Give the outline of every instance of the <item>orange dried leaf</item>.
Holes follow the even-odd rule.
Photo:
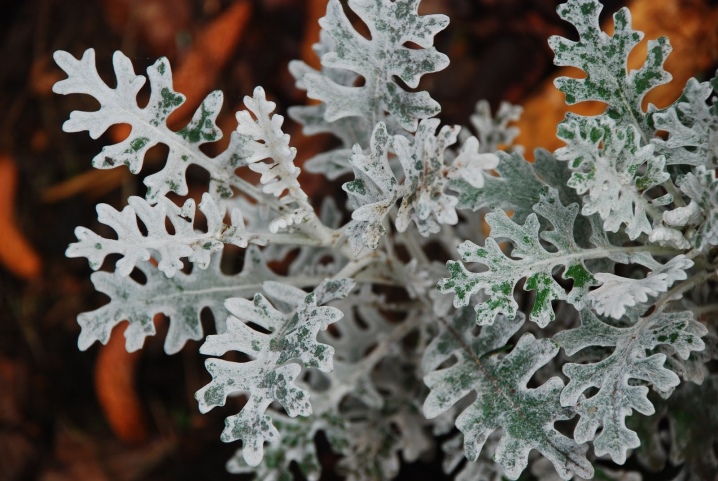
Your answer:
[[[98,399],[107,420],[112,430],[120,440],[130,443],[142,443],[148,438],[148,432],[142,407],[135,385],[135,370],[141,355],[140,351],[130,353],[126,352],[124,334],[127,324],[123,323],[115,328],[107,344],[101,348],[95,367],[95,386]]]
[[[305,29],[301,49],[302,60],[310,66],[318,70],[321,67],[319,58],[317,57],[312,48],[315,43],[319,42],[320,30],[319,20],[326,12],[327,0],[308,0],[306,6]]]
[[[48,203],[53,203],[82,194],[86,194],[92,198],[97,198],[114,189],[128,179],[131,175],[127,169],[112,169],[110,170],[92,170],[76,176],[52,186],[46,189],[42,195],[42,201]]]
[[[193,46],[182,60],[178,68],[173,75],[173,83],[176,90],[183,93],[186,97],[186,102],[171,114],[168,124],[173,128],[181,127],[194,112],[205,96],[214,87],[218,75],[227,62],[242,36],[250,18],[252,10],[251,3],[247,1],[240,1],[230,7],[202,31],[197,34]]]
[[[4,265],[9,271],[18,276],[26,279],[30,279],[38,276],[42,268],[41,260],[39,256],[20,231],[15,223],[14,212],[15,193],[17,186],[17,168],[14,161],[10,156],[0,154],[0,264]]]

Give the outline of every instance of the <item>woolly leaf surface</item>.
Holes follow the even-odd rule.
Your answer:
[[[263,281],[277,278],[267,267],[260,252],[251,246],[246,252],[243,271],[239,275],[229,276],[220,271],[220,253],[212,254],[208,269],[195,269],[188,275],[179,270],[174,277],[168,278],[150,262],[140,261],[137,266],[147,279],[144,284],[120,273],[96,272],[91,278],[96,290],[110,297],[109,303],[93,311],[78,315],[78,322],[82,330],[78,342],[80,349],[85,350],[96,341],[107,344],[113,328],[126,319],[129,324],[125,334],[127,351],[134,351],[141,348],[147,335],[155,335],[154,316],[161,313],[169,317],[170,325],[165,344],[165,350],[169,355],[178,352],[188,340],[200,340],[203,334],[200,319],[201,312],[205,307],[211,309],[219,333],[224,331],[227,312],[223,302],[229,297],[239,296],[250,297],[261,287]]]
[[[411,89],[416,88],[423,75],[444,69],[448,64],[449,58],[433,49],[433,37],[449,23],[445,15],[417,15],[419,0],[349,0],[349,6],[369,28],[371,39],[367,39],[356,31],[347,17],[339,0],[330,0],[325,18],[320,19],[320,26],[332,40],[334,49],[322,55],[322,64],[327,68],[348,70],[363,77],[365,81],[361,87],[342,85],[331,78],[315,72],[307,72],[302,79],[309,97],[321,100],[326,104],[325,119],[330,122],[347,117],[355,117],[368,120],[368,125],[373,126],[383,119],[383,113],[388,112],[394,122],[411,133],[416,130],[419,120],[435,116],[441,108],[426,92],[406,91],[393,77],[398,77]],[[405,42],[413,42],[421,48],[415,49],[406,47]]]
[[[438,287],[441,292],[455,294],[454,305],[459,307],[468,305],[472,296],[482,291],[487,295],[488,299],[476,305],[477,321],[480,325],[491,324],[497,315],[516,316],[518,306],[514,296],[515,285],[522,279],[527,278],[523,289],[536,291],[536,298],[529,318],[543,328],[556,317],[550,302],[556,300],[566,300],[579,308],[583,307],[588,289],[598,283],[583,262],[583,258],[590,258],[604,254],[579,247],[574,238],[574,223],[579,210],[577,205],[562,206],[556,189],[548,189],[533,208],[535,212],[529,215],[524,224],[515,223],[500,209],[486,215],[486,220],[492,230],[483,248],[467,240],[458,247],[463,262],[450,261],[446,264],[452,277],[440,280]],[[563,277],[573,279],[573,289],[569,293],[554,280],[553,271],[559,266],[565,266]],[[554,228],[539,235],[540,226],[537,214],[548,220]],[[508,255],[503,252],[496,239],[509,239],[514,246]],[[479,273],[470,271],[462,263],[474,262],[484,266],[488,269]],[[541,238],[550,243],[556,248],[549,251],[541,244]]]
[[[615,348],[611,354],[598,362],[583,364],[567,363],[562,370],[571,380],[561,394],[561,405],[566,406],[576,406],[580,418],[574,432],[574,439],[580,443],[592,441],[597,455],[609,454],[616,463],[623,464],[626,459],[627,451],[640,446],[640,440],[635,432],[626,427],[625,418],[635,410],[645,415],[651,415],[656,411],[647,396],[649,390],[647,386],[633,382],[637,380],[651,384],[660,392],[670,392],[681,382],[676,374],[664,367],[666,354],[646,354],[651,350],[661,345],[670,345],[683,359],[687,359],[692,351],[702,351],[705,346],[701,339],[707,332],[706,327],[696,321],[691,312],[655,312],[646,317],[639,317],[636,310],[629,311],[629,327],[616,327],[605,323],[589,310],[581,311],[581,327],[558,333],[554,338],[570,356],[590,346],[609,346]],[[586,399],[582,397],[588,388],[598,388],[597,392]]]
[[[252,359],[246,362],[232,362],[214,358],[207,360],[205,366],[214,379],[196,393],[201,413],[224,404],[229,394],[240,392],[249,393],[248,401],[238,414],[228,417],[221,439],[226,442],[242,439],[244,459],[249,466],[257,466],[262,459],[265,441],[275,443],[279,441],[279,434],[266,410],[276,400],[291,417],[310,415],[312,411],[308,392],[295,383],[303,366],[330,372],[332,368],[333,348],[316,340],[317,333],[343,317],[341,311],[335,308],[321,305],[331,300],[346,296],[355,284],[349,280],[325,280],[309,295],[296,287],[272,281],[265,282],[263,286],[268,295],[281,304],[293,306],[292,310],[286,313],[276,309],[264,295],[256,294],[253,300],[230,298],[224,304],[232,315],[227,320],[227,332],[207,337],[200,350],[203,354],[220,356],[229,351],[237,351],[248,355]],[[262,331],[252,328],[251,324],[257,325]]]
[[[456,425],[463,434],[466,457],[471,461],[476,461],[489,435],[497,429],[503,429],[503,434],[496,448],[494,458],[502,467],[508,479],[517,479],[528,464],[528,453],[534,448],[552,462],[563,479],[568,479],[574,475],[589,477],[593,476],[593,469],[586,457],[587,447],[578,445],[571,439],[559,433],[553,426],[556,421],[568,419],[574,416],[573,409],[560,406],[559,397],[564,384],[557,376],[535,389],[526,388],[526,384],[535,372],[558,354],[558,345],[550,339],[536,339],[530,334],[524,334],[510,352],[502,357],[507,342],[525,320],[521,314],[512,319],[502,316],[492,325],[483,327],[478,337],[471,334],[474,326],[470,316],[458,315],[451,322],[450,327],[444,328],[427,348],[424,364],[427,374],[424,379],[430,391],[424,405],[424,413],[430,419],[447,410],[471,392],[475,392],[477,397],[456,419]],[[442,360],[451,356],[456,357],[456,363],[442,369],[436,369]]]
[[[223,224],[223,215],[211,195],[205,193],[199,206],[207,221],[207,232],[199,232],[194,230],[195,203],[189,198],[181,208],[163,196],[155,206],[140,197],[133,196],[128,199],[129,205],[119,212],[105,203],[97,206],[98,220],[112,228],[117,234],[117,239],[105,238],[84,227],[79,227],[74,231],[79,241],[70,245],[65,253],[69,257],[86,257],[93,271],[99,269],[108,254],[119,254],[123,256],[116,264],[116,273],[127,276],[140,261],[148,261],[155,254],[159,269],[168,277],[173,277],[183,266],[181,258],[186,257],[202,270],[208,267],[211,254],[222,250],[225,243],[247,248],[249,242],[262,245],[267,242],[260,235],[247,232],[240,211],[234,210],[232,214],[232,226]],[[138,220],[147,228],[147,235],[143,234],[139,227]],[[171,223],[174,232],[167,231],[166,220]]]
[[[126,124],[131,126],[130,135],[123,141],[103,148],[93,160],[93,166],[99,169],[108,169],[126,165],[134,175],[140,172],[146,152],[159,143],[169,146],[169,152],[165,166],[160,171],[145,178],[144,182],[147,187],[147,199],[152,205],[169,192],[187,196],[188,190],[185,177],[186,169],[193,163],[209,171],[211,179],[210,192],[218,202],[233,195],[231,188],[236,169],[244,164],[243,141],[234,133],[226,151],[214,158],[206,156],[199,148],[202,144],[219,140],[223,135],[215,122],[223,101],[222,92],[214,91],[206,97],[187,126],[178,132],[167,127],[167,118],[185,102],[185,96],[173,90],[171,69],[167,59],[162,57],[147,69],[147,78],[135,74],[131,61],[119,51],[113,55],[113,64],[117,82],[116,88],[110,88],[101,78],[96,70],[94,49],[88,49],[79,60],[63,50],[55,52],[54,60],[69,77],[53,85],[53,91],[60,94],[84,94],[92,96],[101,104],[98,111],[74,111],[62,127],[67,133],[87,130],[92,138],[97,138],[113,125]],[[137,94],[148,78],[151,91],[149,101],[145,108],[137,104]]]
[[[663,65],[672,48],[666,37],[648,41],[648,54],[645,62],[639,70],[627,71],[627,60],[629,55],[645,34],[631,28],[631,14],[627,8],[622,8],[614,14],[614,32],[611,37],[600,29],[599,16],[603,6],[598,0],[570,0],[557,8],[559,16],[574,25],[579,35],[579,41],[574,41],[558,36],[549,37],[549,44],[555,55],[554,61],[555,65],[576,67],[587,73],[585,78],[558,77],[554,82],[557,88],[565,94],[566,102],[572,104],[592,100],[607,103],[605,115],[625,125],[632,125],[644,135],[653,135],[647,114],[641,109],[643,99],[650,90],[671,80],[671,75],[663,69]]]
[[[665,170],[665,157],[655,155],[655,145],[643,145],[639,131],[631,125],[623,127],[607,117],[588,119],[572,116],[559,125],[558,136],[568,144],[554,153],[559,160],[567,161],[572,174],[567,184],[583,197],[582,213],[587,216],[596,213],[602,218],[606,231],[616,232],[625,224],[625,233],[633,240],[643,233],[650,234],[654,224],[660,220],[661,213],[657,207],[671,202],[670,196],[653,200],[645,192],[661,184],[671,177]]]

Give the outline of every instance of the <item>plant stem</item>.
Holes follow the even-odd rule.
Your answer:
[[[718,271],[712,270],[701,272],[686,280],[678,284],[664,294],[655,304],[655,311],[658,311],[664,307],[666,303],[672,300],[679,299],[682,295],[682,294],[699,285],[713,278],[714,279],[718,278]]]

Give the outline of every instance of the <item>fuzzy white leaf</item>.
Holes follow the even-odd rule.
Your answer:
[[[392,171],[388,161],[388,150],[391,139],[383,123],[379,123],[373,131],[369,155],[363,154],[360,146],[356,145],[351,158],[351,163],[355,173],[356,179],[343,185],[343,189],[348,193],[350,204],[354,209],[352,216],[352,222],[346,227],[346,232],[353,251],[356,256],[365,247],[376,249],[380,238],[385,234],[384,219],[395,202],[399,193],[398,182]]]
[[[665,157],[654,155],[655,145],[641,145],[640,132],[630,125],[624,127],[605,116],[588,120],[573,116],[559,125],[558,137],[569,144],[555,152],[557,158],[567,162],[573,174],[567,184],[583,196],[582,214],[587,215],[598,213],[604,222],[604,228],[610,232],[617,232],[622,225],[626,224],[625,232],[633,240],[643,233],[651,234],[652,224],[648,217],[655,221],[660,220],[659,210],[644,196],[644,192],[666,181],[670,176],[665,170]],[[642,166],[645,170],[641,173]]]
[[[303,126],[303,134],[309,136],[324,133],[332,134],[341,141],[341,145],[331,150],[320,153],[309,159],[304,163],[304,168],[309,172],[321,174],[332,180],[353,171],[348,159],[352,156],[352,148],[356,143],[366,148],[369,144],[373,126],[370,127],[368,119],[357,117],[346,117],[331,121],[326,120],[325,116],[327,105],[322,103],[318,105],[296,106],[289,107],[288,115]],[[323,67],[319,72],[302,61],[295,60],[289,63],[289,69],[296,80],[296,88],[303,90],[308,89],[303,80],[305,75],[310,74],[316,77],[325,77],[340,86],[351,87],[359,75],[348,70]],[[335,42],[325,29],[321,29],[319,42],[312,47],[319,60],[325,54],[336,50]]]
[[[275,103],[267,100],[264,90],[260,87],[256,87],[252,97],[245,96],[244,103],[248,110],[236,113],[238,124],[237,131],[244,140],[244,148],[247,156],[246,160],[251,170],[261,174],[260,182],[263,186],[263,191],[278,198],[282,198],[286,190],[290,199],[302,201],[308,198],[301,188],[297,179],[301,170],[293,164],[296,156],[296,149],[289,145],[289,135],[282,132],[281,128],[284,118],[280,115],[271,115],[276,107]],[[267,159],[270,162],[260,162]]]
[[[665,211],[662,218],[665,224],[676,227],[680,227],[691,226],[699,224],[703,219],[702,211],[699,205],[696,201],[691,200],[688,206],[678,207],[670,211]]]
[[[694,77],[687,82],[682,95],[674,104],[664,111],[654,114],[653,118],[656,129],[668,132],[668,139],[656,138],[651,140],[658,147],[658,151],[666,155],[668,164],[682,164],[695,166],[718,167],[718,105],[714,102],[709,106],[706,102],[713,92],[713,86],[708,82],[698,82]]]
[[[128,276],[139,261],[149,261],[154,252],[158,257],[158,269],[171,278],[183,265],[181,259],[185,257],[203,270],[208,266],[211,254],[222,250],[224,243],[245,247],[250,243],[262,245],[267,243],[261,236],[247,232],[238,211],[233,212],[231,227],[224,224],[219,209],[211,195],[204,193],[199,209],[207,218],[207,233],[197,232],[194,228],[195,205],[193,199],[188,199],[181,208],[163,196],[155,207],[142,198],[133,196],[128,199],[129,205],[119,212],[107,204],[97,205],[98,221],[109,226],[117,233],[118,239],[106,239],[83,227],[79,227],[74,231],[79,241],[70,245],[65,253],[69,257],[86,257],[93,271],[99,269],[108,254],[120,254],[124,256],[116,263],[117,273]],[[138,219],[147,227],[147,235],[143,235],[138,226]],[[174,233],[168,232],[165,226],[166,218],[173,225]]]
[[[318,481],[322,471],[316,450],[314,439],[318,432],[331,429],[331,420],[321,417],[314,416],[293,418],[268,410],[272,423],[280,434],[282,440],[281,444],[271,445],[267,448],[264,457],[258,466],[249,466],[242,456],[242,450],[238,450],[233,457],[226,463],[227,471],[233,474],[255,474],[256,480],[267,481],[286,481],[287,473],[290,473],[292,463],[297,463],[302,474],[308,481]]]
[[[700,214],[702,218],[691,239],[691,244],[695,247],[702,250],[712,246],[718,245],[718,182],[714,169],[707,169],[700,165],[694,171],[687,174],[679,180],[679,187],[700,209]]]
[[[437,135],[436,130],[441,122],[437,119],[429,119],[421,121],[413,141],[401,136],[394,136],[393,145],[406,177],[402,185],[401,193],[403,197],[396,219],[396,227],[399,232],[404,232],[412,220],[416,225],[420,234],[424,236],[439,232],[441,224],[454,225],[459,221],[455,208],[459,199],[444,192],[448,184],[444,157],[446,149],[455,143],[458,135],[459,127],[443,126]]]
[[[110,296],[110,302],[93,311],[82,313],[78,316],[78,323],[82,329],[77,343],[81,350],[87,350],[96,340],[106,345],[114,327],[126,319],[129,324],[125,332],[127,350],[131,352],[141,348],[147,335],[155,335],[154,316],[161,313],[168,317],[170,322],[164,349],[169,355],[180,351],[188,340],[199,340],[204,336],[200,319],[201,311],[206,307],[212,311],[218,333],[224,332],[227,313],[223,301],[232,296],[251,297],[261,286],[263,281],[278,278],[266,266],[263,257],[256,247],[249,247],[246,252],[243,271],[234,277],[223,274],[220,268],[220,253],[213,254],[208,269],[195,269],[189,274],[178,271],[172,279],[168,278],[149,262],[141,261],[136,266],[144,275],[147,281],[143,284],[121,273],[95,272],[91,278],[96,290]]]
[[[563,479],[568,479],[574,475],[589,477],[593,476],[593,468],[586,458],[587,447],[579,445],[554,429],[555,421],[573,418],[573,410],[560,407],[559,396],[564,384],[557,376],[535,389],[526,388],[526,384],[536,371],[558,353],[558,346],[550,339],[536,339],[530,334],[524,334],[510,353],[503,357],[499,355],[505,348],[507,342],[523,323],[523,316],[519,315],[513,320],[500,316],[493,325],[483,327],[478,337],[472,334],[474,325],[470,311],[465,309],[463,315],[457,315],[451,322],[450,328],[444,329],[427,348],[424,360],[425,382],[431,390],[424,403],[424,414],[430,418],[436,417],[471,392],[476,392],[476,400],[457,417],[456,425],[464,435],[465,455],[471,462],[477,459],[489,435],[497,429],[504,431],[493,458],[502,466],[508,479],[517,479],[527,465],[529,452],[535,448],[552,462]],[[443,369],[436,369],[445,359],[455,356],[458,362]]]
[[[89,48],[79,60],[63,50],[55,52],[54,57],[57,64],[68,74],[68,78],[57,82],[53,87],[53,91],[60,94],[85,94],[94,97],[100,104],[100,109],[92,112],[74,111],[62,127],[67,133],[87,130],[92,138],[97,138],[112,125],[127,124],[133,128],[126,140],[106,147],[93,159],[93,166],[99,169],[107,169],[125,165],[135,174],[140,171],[145,155],[150,148],[161,143],[169,147],[168,161],[162,170],[145,178],[144,182],[147,187],[146,199],[153,204],[170,191],[185,196],[188,192],[185,175],[188,166],[195,164],[207,170],[211,178],[210,192],[217,202],[233,195],[231,188],[235,175],[234,170],[243,165],[246,154],[242,151],[242,141],[234,133],[226,151],[214,158],[209,157],[199,149],[202,144],[219,140],[223,135],[215,122],[223,101],[223,94],[217,90],[208,95],[185,128],[177,132],[168,128],[166,122],[171,113],[184,103],[185,97],[173,90],[171,69],[166,58],[161,58],[147,69],[151,91],[148,104],[142,109],[137,103],[137,94],[146,81],[146,77],[135,75],[131,61],[122,52],[114,52],[113,63],[118,85],[113,90],[98,75],[95,65],[95,51]]]
[[[630,313],[631,326],[623,328],[613,327],[599,320],[589,309],[581,312],[581,327],[558,333],[554,338],[570,356],[589,346],[611,346],[616,348],[609,356],[598,362],[587,364],[564,364],[563,371],[571,380],[561,394],[561,405],[566,406],[576,406],[581,417],[574,431],[574,438],[579,444],[593,440],[596,455],[610,454],[614,462],[621,464],[625,463],[627,450],[635,448],[640,444],[637,434],[625,426],[625,418],[635,410],[646,415],[654,414],[654,407],[647,397],[648,387],[633,383],[628,380],[641,380],[653,384],[655,389],[662,392],[670,391],[681,382],[677,375],[663,366],[666,359],[664,354],[646,355],[646,351],[663,344],[672,346],[681,357],[686,360],[692,351],[701,351],[705,344],[700,338],[707,333],[706,328],[694,319],[690,312],[655,312],[647,317],[640,317],[634,312]],[[584,391],[592,387],[598,388],[598,392],[586,399],[582,398]],[[596,432],[601,426],[603,430],[596,437]]]
[[[600,315],[607,315],[616,319],[621,318],[626,312],[626,307],[646,302],[650,296],[656,296],[660,293],[666,292],[673,283],[679,280],[685,280],[687,276],[686,270],[693,266],[693,262],[682,255],[678,255],[665,264],[652,271],[643,279],[634,279],[621,277],[608,273],[598,273],[593,276],[601,283],[601,287],[588,293],[587,298],[596,312]]]
[[[388,112],[393,120],[406,130],[412,132],[416,129],[419,120],[436,115],[439,111],[439,105],[425,92],[413,92],[404,90],[392,77],[397,76],[412,89],[417,87],[420,79],[425,74],[441,70],[448,65],[448,58],[433,48],[433,37],[448,25],[448,18],[443,15],[418,16],[417,12],[419,0],[349,0],[349,6],[369,28],[371,36],[370,40],[356,32],[346,15],[339,0],[329,0],[326,16],[319,20],[321,27],[334,42],[334,49],[322,55],[322,64],[327,68],[348,70],[362,76],[366,82],[360,87],[348,86],[335,82],[332,78],[313,72],[305,73],[302,79],[309,97],[321,100],[326,104],[325,119],[330,122],[349,117],[356,117],[369,120],[369,127],[384,120],[383,113]],[[407,42],[412,42],[422,47],[414,50],[403,45]]]
[[[508,124],[518,121],[523,110],[521,106],[513,105],[504,101],[501,102],[495,116],[491,116],[491,111],[490,104],[485,100],[481,100],[476,104],[474,114],[470,117],[470,121],[475,131],[480,143],[481,148],[480,153],[494,153],[500,148],[505,148],[511,145],[519,133],[519,128]]]
[[[452,277],[440,280],[437,287],[443,293],[455,293],[454,306],[459,307],[468,305],[471,297],[481,291],[485,292],[489,298],[476,306],[477,322],[482,325],[491,324],[496,316],[501,313],[510,317],[516,315],[518,306],[513,294],[517,283],[526,277],[525,290],[535,290],[537,294],[530,318],[543,328],[556,317],[550,302],[554,300],[567,300],[579,308],[583,307],[588,288],[598,284],[581,259],[607,254],[579,247],[574,238],[574,223],[578,213],[578,207],[575,203],[566,207],[562,205],[555,189],[548,189],[534,207],[535,213],[529,215],[523,225],[515,223],[503,211],[497,210],[485,216],[492,231],[483,248],[467,240],[458,247],[464,263],[475,262],[486,266],[488,270],[477,273],[469,271],[461,262],[449,261],[447,267]],[[573,279],[573,288],[569,294],[553,277],[554,268],[565,265],[564,278]],[[515,246],[509,255],[503,253],[497,241],[500,237],[509,239]],[[536,213],[547,219],[555,228],[539,234],[540,226]],[[547,250],[541,243],[541,237],[556,247],[556,251]]]
[[[690,248],[690,244],[679,230],[668,228],[663,226],[659,226],[654,228],[648,238],[649,242],[681,250],[686,250]]]
[[[469,137],[464,143],[458,155],[451,165],[451,169],[447,177],[451,179],[463,178],[467,182],[474,187],[479,189],[484,186],[484,171],[493,169],[498,165],[499,160],[495,153],[480,153],[480,145],[478,140],[474,137]]]
[[[554,63],[559,66],[577,67],[586,73],[585,78],[558,77],[554,83],[565,95],[567,105],[596,99],[608,105],[605,115],[618,120],[624,126],[631,125],[647,136],[653,135],[648,116],[642,109],[643,99],[650,90],[671,80],[672,75],[663,69],[663,64],[672,49],[666,36],[648,41],[646,61],[639,70],[630,70],[626,68],[628,57],[643,37],[643,33],[632,29],[630,11],[624,6],[613,15],[614,33],[610,36],[600,29],[599,15],[604,6],[597,0],[570,0],[558,7],[559,16],[574,25],[579,34],[579,41],[556,36],[549,37],[548,43],[555,54]]]
[[[294,287],[271,281],[264,282],[265,291],[280,302],[294,306],[291,312],[285,313],[274,308],[264,296],[257,293],[252,301],[240,298],[227,299],[225,305],[231,314],[227,321],[227,332],[207,337],[199,352],[204,354],[220,356],[231,350],[247,354],[253,359],[243,363],[232,362],[219,359],[208,359],[205,364],[214,379],[195,394],[202,413],[224,404],[228,395],[237,392],[249,392],[249,399],[238,415],[228,417],[222,439],[226,442],[242,439],[244,460],[251,466],[257,466],[262,459],[264,442],[278,442],[279,433],[265,412],[272,402],[277,401],[284,407],[290,417],[307,416],[312,412],[308,393],[294,384],[303,366],[317,368],[323,371],[331,371],[334,348],[316,341],[317,333],[343,317],[338,309],[320,305],[334,299],[346,296],[355,284],[349,280],[325,280],[310,295]],[[268,331],[267,335],[250,327],[250,322]]]

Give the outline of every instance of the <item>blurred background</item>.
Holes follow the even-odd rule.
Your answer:
[[[175,89],[187,96],[187,103],[170,117],[170,126],[181,129],[207,93],[223,89],[226,102],[218,122],[226,135],[236,127],[234,112],[243,108],[242,99],[260,84],[284,115],[287,107],[307,102],[286,68],[289,61],[296,58],[318,67],[310,46],[319,38],[317,20],[325,12],[326,0],[4,0],[0,18],[0,480],[71,481],[217,480],[242,478],[225,473],[224,464],[238,446],[222,444],[219,438],[227,408],[200,415],[193,394],[209,380],[195,341],[187,344],[181,353],[169,357],[161,350],[167,323],[157,318],[158,335],[148,339],[141,353],[126,354],[123,337],[116,331],[107,347],[96,344],[85,352],[78,352],[76,314],[97,308],[108,300],[93,289],[86,260],[63,257],[76,226],[98,227],[94,206],[102,201],[121,209],[129,195],[144,195],[143,176],[161,169],[167,150],[157,146],[149,152],[141,176],[131,176],[124,167],[107,171],[92,170],[90,160],[104,145],[122,140],[127,133],[120,125],[93,142],[86,133],[65,134],[60,128],[73,109],[92,110],[99,106],[93,99],[77,95],[62,97],[52,93],[52,85],[65,76],[52,60],[52,52],[62,49],[79,58],[87,48],[95,48],[99,74],[112,85],[112,53],[119,49],[132,59],[138,74],[162,55],[173,65]],[[452,24],[437,37],[436,47],[452,59],[447,70],[427,76],[420,85],[442,104],[442,121],[466,125],[478,99],[487,99],[495,110],[502,99],[525,106],[520,140],[529,158],[534,147],[556,148],[555,128],[566,112],[562,96],[552,86],[553,77],[568,73],[556,69],[546,41],[550,35],[577,36],[554,12],[559,0],[423,0],[420,12],[449,14]],[[649,101],[663,107],[675,99],[689,76],[710,77],[718,65],[718,1],[704,0],[606,0],[603,24],[611,30],[610,14],[627,3],[633,11],[634,26],[652,39],[666,34],[675,48],[667,66],[675,81],[652,92]],[[298,150],[298,163],[331,145],[332,138],[301,136],[301,129],[288,118],[284,126]],[[429,460],[402,468],[400,480],[442,479],[439,463]],[[340,190],[318,177],[303,173],[302,182],[316,199]],[[206,174],[189,168],[189,185],[199,192],[206,186]],[[322,455],[326,467],[337,461],[326,448]],[[629,60],[634,69],[643,62],[640,50]],[[601,105],[579,105],[576,109],[601,111]],[[220,152],[225,143],[208,146],[208,153]],[[328,469],[323,479],[340,479]],[[139,99],[150,93],[145,85]]]

